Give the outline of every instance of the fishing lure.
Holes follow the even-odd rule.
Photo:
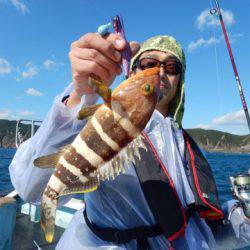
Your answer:
[[[121,52],[122,60],[122,66],[124,71],[125,77],[126,78],[130,77],[129,76],[130,68],[130,63],[132,55],[132,53],[129,44],[126,39],[124,26],[122,17],[118,15],[113,19],[113,26],[116,33],[121,35],[125,41],[126,43],[124,50]]]
[[[124,49],[121,52],[122,63],[122,67],[124,71],[125,76],[126,80],[129,76],[130,68],[130,63],[132,55],[132,53],[128,42],[126,38],[124,26],[122,17],[118,15],[114,18],[112,18],[112,21],[106,24],[104,24],[98,27],[98,33],[102,36],[107,36],[105,35],[109,34],[109,30],[113,23],[113,28],[115,33],[119,34],[124,40],[126,44]]]

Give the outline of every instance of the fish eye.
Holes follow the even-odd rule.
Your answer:
[[[146,84],[145,89],[146,93],[149,93],[150,91],[150,84]]]
[[[146,83],[143,88],[143,91],[144,95],[150,95],[154,90],[154,86],[153,86],[148,83]]]

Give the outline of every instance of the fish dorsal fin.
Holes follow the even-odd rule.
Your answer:
[[[80,110],[78,113],[78,120],[82,120],[88,117],[93,115],[95,112],[102,104],[96,104],[92,105],[85,107],[81,109]]]
[[[90,87],[92,87],[95,92],[100,96],[102,97],[106,104],[110,104],[111,100],[111,98],[112,90],[103,83],[102,82],[95,79],[91,77],[89,77],[88,83]]]
[[[61,155],[64,151],[68,149],[69,146],[65,146],[57,152],[55,153],[43,156],[41,156],[37,158],[33,161],[34,166],[41,168],[54,168],[57,164]]]
[[[72,183],[72,185],[63,190],[58,197],[70,194],[81,193],[86,193],[91,192],[96,190],[100,184],[100,180],[101,181],[109,180],[111,178],[113,179],[121,173],[125,173],[127,170],[126,168],[130,166],[129,162],[135,163],[135,157],[140,159],[140,155],[139,148],[146,150],[147,149],[142,140],[142,136],[140,135],[131,142],[110,161],[104,164],[98,168],[95,172],[91,174],[91,176],[88,181],[84,183],[76,184]]]
[[[147,149],[142,139],[142,135],[140,135],[131,142],[124,148],[114,157],[108,162],[104,164],[97,169],[97,174],[100,181],[108,180],[111,178],[113,179],[121,173],[126,173],[128,167],[129,168],[130,167],[131,163],[135,164],[135,157],[139,160],[141,160],[140,152],[139,148],[143,149],[143,150],[147,151]]]

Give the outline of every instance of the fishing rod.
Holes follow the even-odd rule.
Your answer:
[[[232,51],[229,40],[226,29],[223,19],[219,4],[218,0],[214,0],[216,5],[216,7],[215,9],[211,9],[210,12],[213,15],[218,14],[220,22],[224,36],[226,43],[228,51],[233,69],[237,85],[241,99],[247,122],[249,130],[250,132],[250,118],[248,110],[246,101],[244,95],[241,83],[236,65],[234,59]]]
[[[231,190],[234,197],[237,201],[234,205],[229,214],[228,219],[230,222],[233,211],[239,207],[243,209],[244,214],[249,220],[250,218],[250,175],[249,173],[247,174],[239,174],[235,176],[230,176],[229,178],[231,186]],[[241,99],[247,122],[249,130],[250,132],[250,119],[248,110],[243,91],[240,80],[235,62],[227,33],[218,1],[219,0],[214,0],[216,5],[216,9],[211,9],[210,12],[213,15],[218,14],[220,22],[226,43],[231,62],[233,69],[237,85]]]

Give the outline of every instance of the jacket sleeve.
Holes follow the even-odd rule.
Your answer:
[[[12,183],[21,198],[26,201],[33,202],[39,202],[42,194],[51,175],[54,169],[43,169],[34,167],[33,162],[37,157],[53,153],[64,146],[72,142],[75,137],[81,129],[86,123],[86,119],[82,121],[77,120],[76,116],[80,108],[84,106],[90,105],[96,102],[99,97],[95,94],[83,96],[80,104],[73,108],[69,108],[62,102],[62,98],[70,93],[73,88],[72,84],[67,87],[63,93],[57,96],[49,112],[38,130],[33,137],[21,144],[16,153],[9,167],[9,170]]]

